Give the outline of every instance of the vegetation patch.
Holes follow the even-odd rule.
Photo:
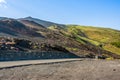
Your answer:
[[[120,42],[112,42],[111,44],[117,47],[118,48],[120,48]]]

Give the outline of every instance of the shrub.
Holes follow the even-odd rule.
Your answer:
[[[119,48],[120,48],[120,42],[112,42],[111,44]]]

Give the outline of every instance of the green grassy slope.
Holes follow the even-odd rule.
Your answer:
[[[87,26],[83,26],[71,25],[67,25],[66,29],[68,33],[69,36],[76,37],[75,39],[80,42],[82,41],[86,42],[85,41],[97,46],[99,46],[106,50],[120,55],[120,46],[119,48],[120,44],[119,45],[120,41],[120,31],[119,31],[112,29],[106,28],[102,28]]]

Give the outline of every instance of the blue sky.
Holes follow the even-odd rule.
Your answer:
[[[74,24],[85,25],[94,26],[107,27],[111,28],[118,29],[120,30],[120,0],[0,0],[0,16],[3,17],[19,18],[24,17],[30,16],[44,20],[50,21],[58,23],[67,24]]]

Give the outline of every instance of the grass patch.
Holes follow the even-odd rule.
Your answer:
[[[115,53],[120,55],[120,31],[108,28],[102,28],[98,27],[86,26],[72,25],[67,25],[67,28],[66,29],[69,35],[70,35],[74,38],[75,36],[75,40],[79,41],[78,42],[86,44],[88,42],[97,46],[102,45],[100,44],[104,44],[103,47],[105,50]]]

